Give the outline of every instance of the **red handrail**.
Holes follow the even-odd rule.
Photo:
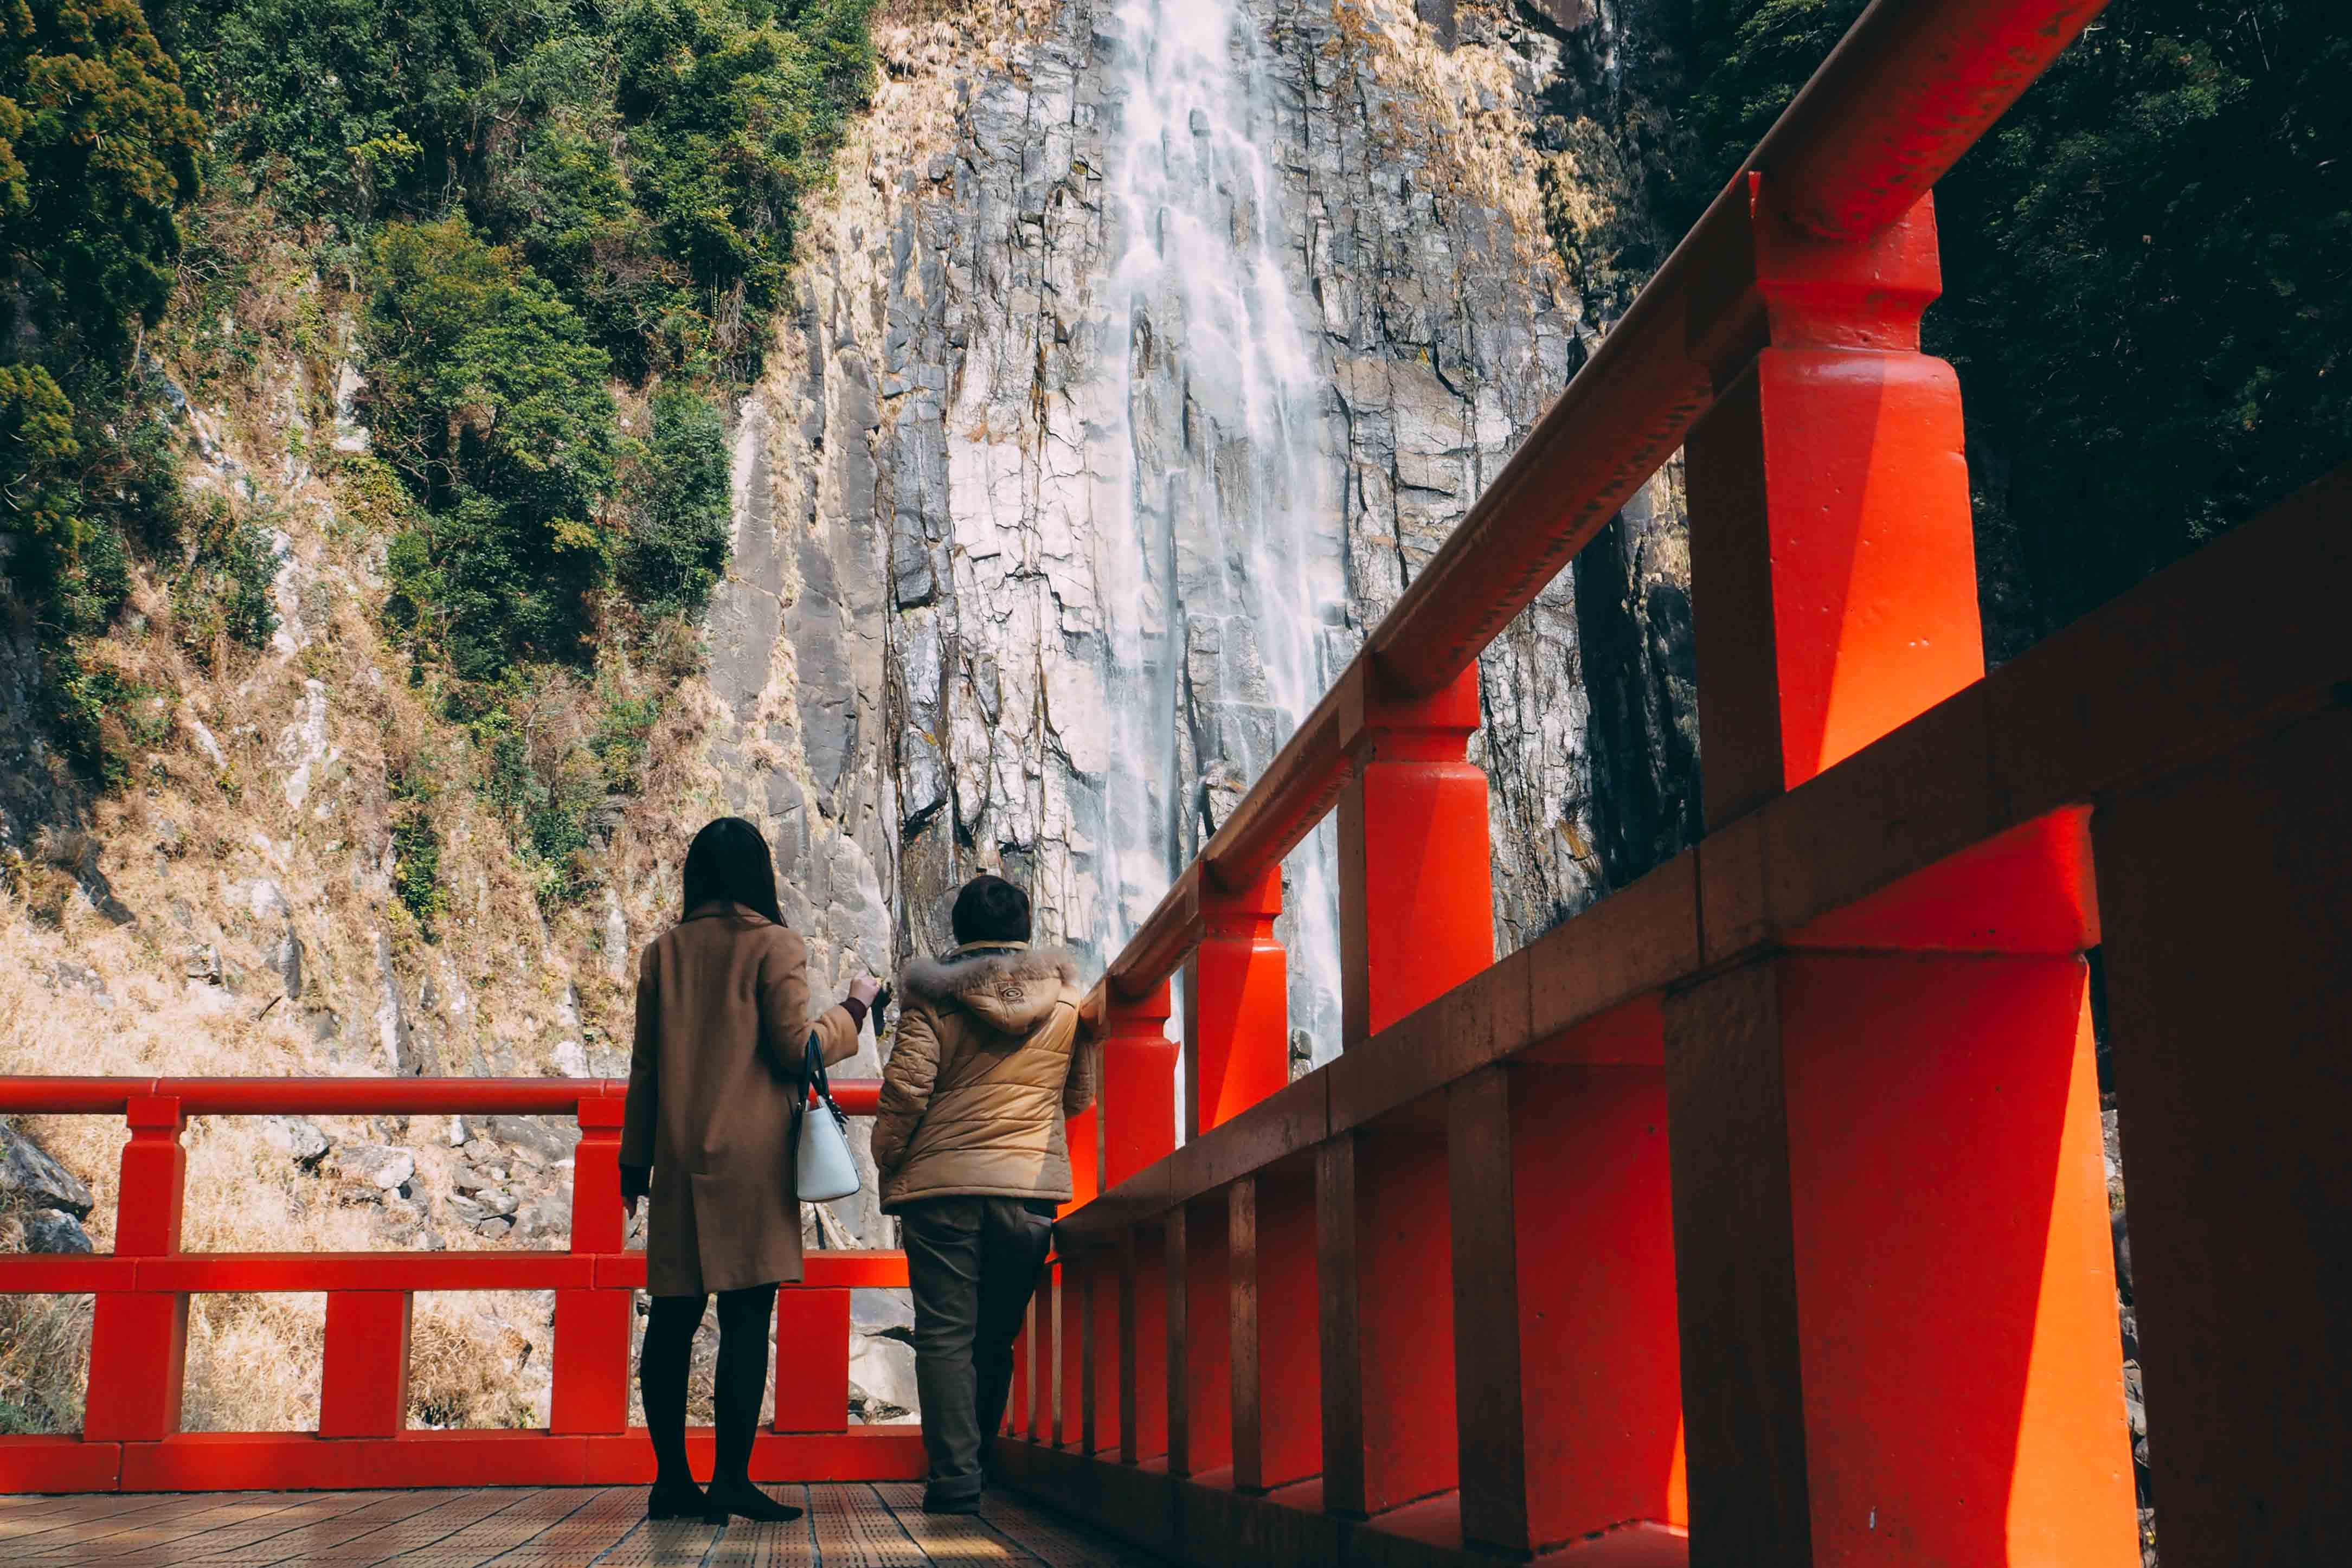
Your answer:
[[[617,1163],[625,1080],[597,1079],[0,1077],[0,1114],[123,1116],[131,1133],[121,1157],[114,1254],[0,1256],[0,1292],[95,1297],[84,1431],[77,1436],[0,1437],[0,1491],[492,1484],[543,1485],[635,1479],[646,1463],[644,1439],[626,1429],[634,1298],[646,1282],[646,1257],[625,1247]],[[187,1165],[181,1132],[191,1116],[554,1115],[577,1118],[567,1250],[261,1254],[184,1252],[178,1237]],[[762,1479],[899,1479],[921,1473],[920,1440],[911,1426],[848,1425],[850,1290],[906,1286],[905,1255],[895,1250],[814,1252],[800,1283],[779,1294],[779,1339],[795,1349],[777,1365],[775,1417],[754,1454]],[[524,1431],[418,1432],[406,1429],[409,1298],[416,1291],[549,1290],[555,1299],[548,1427]],[[231,1291],[323,1292],[328,1301],[317,1432],[182,1435],[179,1414],[187,1296]],[[851,1114],[872,1115],[879,1089],[872,1080],[835,1081],[835,1098]]]
[[[88,1078],[0,1075],[0,1114],[121,1114],[133,1099],[175,1100],[184,1116],[289,1115],[572,1115],[583,1100],[621,1098],[627,1089],[625,1079],[383,1077],[192,1078]],[[871,1079],[834,1079],[834,1097],[850,1115],[875,1114],[880,1084]]]

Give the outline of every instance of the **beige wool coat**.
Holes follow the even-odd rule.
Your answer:
[[[1073,1195],[1066,1121],[1094,1102],[1099,1051],[1081,1036],[1076,963],[1066,953],[1010,944],[969,944],[939,962],[918,962],[902,973],[903,996],[894,1047],[886,1067],[872,1144],[886,1212],[933,1196],[978,1195],[1065,1202]]]
[[[811,1019],[804,945],[799,935],[740,904],[701,905],[646,949],[639,967],[634,1047],[620,1156],[621,1163],[651,1166],[646,1254],[649,1293],[657,1296],[692,1296],[802,1279],[801,1226],[790,1140],[793,1095],[807,1038],[814,1027],[828,1068],[856,1053],[859,1030],[849,1011],[837,1005]]]

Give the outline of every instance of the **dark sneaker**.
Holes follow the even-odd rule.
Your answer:
[[[922,1506],[925,1514],[940,1515],[978,1515],[981,1510],[981,1497],[977,1494],[963,1496],[948,1496],[927,1492]]]

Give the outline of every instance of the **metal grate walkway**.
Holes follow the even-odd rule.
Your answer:
[[[979,1518],[933,1517],[921,1513],[919,1484],[770,1486],[770,1494],[807,1509],[807,1517],[788,1525],[646,1521],[642,1487],[179,1495],[97,1495],[0,1498],[0,1563],[149,1568],[184,1564],[355,1568],[383,1563],[412,1568],[1160,1568],[1158,1560],[1020,1500],[992,1495]]]

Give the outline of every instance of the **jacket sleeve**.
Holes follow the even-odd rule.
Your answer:
[[[901,1007],[893,1051],[885,1067],[871,1147],[877,1170],[887,1175],[898,1168],[927,1109],[939,1068],[940,1039],[929,1007],[917,1005]]]
[[[635,1029],[619,1162],[625,1165],[651,1166],[654,1159],[658,1107],[659,1002],[653,948],[649,945],[641,957],[635,1000]]]
[[[814,1019],[810,1018],[805,946],[797,933],[779,927],[760,968],[761,1049],[779,1079],[798,1078],[810,1029],[817,1031],[822,1058],[828,1068],[856,1054],[859,1028],[846,1009],[836,1005]]]
[[[1082,1024],[1075,1033],[1070,1061],[1063,1089],[1062,1106],[1066,1118],[1076,1117],[1094,1104],[1099,1087],[1100,1060],[1099,1047]]]

